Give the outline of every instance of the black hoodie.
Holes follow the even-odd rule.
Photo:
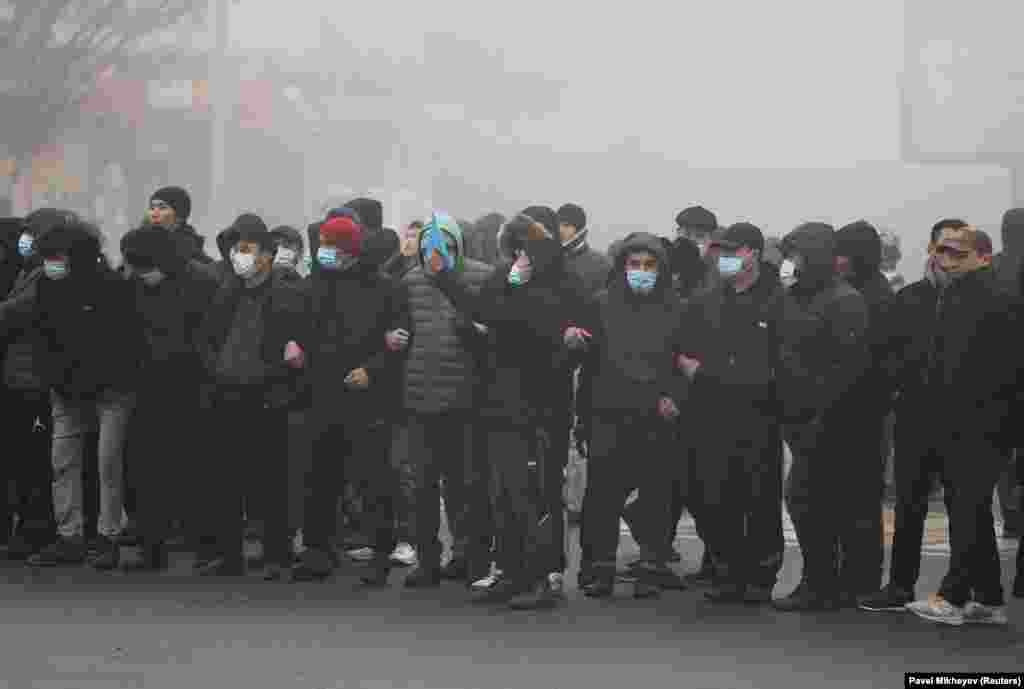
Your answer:
[[[550,236],[533,236],[520,221],[514,220],[503,229],[502,242],[511,252],[521,247],[531,259],[532,275],[528,283],[512,287],[508,281],[511,265],[504,265],[494,271],[478,293],[474,293],[448,273],[438,275],[438,284],[458,309],[491,329],[491,346],[481,374],[482,390],[478,405],[483,416],[515,424],[546,423],[566,404],[564,371],[568,364],[569,353],[563,342],[564,330],[572,324],[593,331],[595,319],[580,279],[567,271],[559,242]]]
[[[655,415],[659,399],[668,397],[681,407],[687,395],[687,380],[675,367],[675,355],[685,352],[682,324],[682,302],[673,288],[669,257],[660,239],[648,233],[635,233],[624,239],[615,261],[608,287],[596,296],[598,317],[584,362],[581,388],[589,391],[589,409],[598,415],[609,414]],[[654,290],[648,295],[637,294],[627,284],[625,266],[628,255],[646,251],[657,258],[659,268]]]
[[[832,227],[821,223],[807,223],[797,228],[783,239],[781,248],[785,256],[799,255],[804,260],[797,281],[788,291],[787,296],[795,307],[788,312],[795,315],[786,326],[802,341],[801,358],[816,383],[811,387],[813,394],[805,403],[809,412],[824,419],[848,423],[855,414],[853,388],[870,364],[870,353],[868,337],[868,310],[863,296],[835,275],[835,233]]]
[[[1020,286],[1017,278],[1024,264],[1024,207],[1007,210],[1003,217],[1001,231],[1003,250],[993,258],[992,267],[995,273],[998,286],[1009,294],[1021,297]]]

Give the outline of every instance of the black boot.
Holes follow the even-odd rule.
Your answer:
[[[403,585],[407,588],[435,588],[440,586],[442,578],[441,570],[437,568],[431,568],[420,565],[415,568],[406,578]]]
[[[774,601],[773,605],[777,610],[785,612],[795,612],[828,611],[837,609],[838,605],[835,596],[811,589],[803,581],[788,596]]]
[[[98,543],[98,551],[96,555],[89,563],[94,569],[101,571],[108,571],[118,568],[120,561],[120,546],[116,538],[113,539],[104,537]]]
[[[446,580],[455,580],[464,581],[468,579],[469,571],[467,560],[463,557],[459,556],[454,556],[441,570],[441,577]]]
[[[322,581],[330,577],[333,572],[333,566],[330,556],[322,550],[310,548],[301,554],[299,563],[293,567],[291,572],[292,580],[296,582],[317,581]]]
[[[705,592],[705,597],[712,602],[721,603],[741,603],[745,601],[746,587],[732,582],[717,582],[712,585],[711,590]]]
[[[144,543],[141,548],[141,557],[137,560],[127,562],[121,567],[126,571],[162,571],[168,569],[168,557],[166,548],[162,542],[156,543]]]
[[[382,557],[378,556],[372,561],[365,572],[360,575],[360,580],[363,585],[373,587],[384,587],[388,586],[388,579],[392,566],[389,559],[390,553]]]
[[[595,572],[590,582],[582,588],[584,595],[593,598],[605,598],[610,597],[614,594],[615,582],[615,572],[606,568],[602,568]]]
[[[713,565],[709,550],[706,546],[699,571],[685,576],[686,583],[696,586],[712,585],[714,574]]]

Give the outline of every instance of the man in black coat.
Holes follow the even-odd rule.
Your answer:
[[[243,573],[243,504],[259,504],[265,520],[264,546],[265,578],[278,579],[291,560],[287,512],[288,411],[297,403],[297,379],[304,363],[309,330],[302,291],[271,270],[276,245],[265,224],[254,214],[241,215],[224,235],[233,274],[220,283],[199,332],[197,347],[207,375],[214,381],[204,398],[204,411],[217,431],[210,434],[207,510],[203,524],[209,538],[196,566],[202,575],[237,575]]]
[[[786,258],[780,271],[794,315],[786,327],[801,332],[801,366],[806,367],[811,381],[804,399],[796,400],[807,420],[787,429],[794,460],[788,478],[787,501],[803,554],[802,582],[790,595],[775,602],[779,610],[792,611],[831,609],[847,601],[843,595],[840,572],[835,567],[835,551],[856,534],[855,523],[845,497],[845,485],[858,470],[857,460],[847,458],[847,449],[860,429],[854,387],[869,365],[868,312],[863,296],[835,274],[835,232],[831,226],[808,222],[786,236],[781,247]]]
[[[581,569],[589,572],[583,592],[592,597],[610,597],[614,586],[619,518],[629,493],[638,488],[642,507],[634,520],[642,534],[642,565],[637,568],[641,588],[637,593],[652,592],[648,587],[674,578],[664,558],[675,536],[675,525],[670,523],[673,465],[676,461],[675,423],[687,391],[685,376],[674,370],[674,360],[682,351],[682,304],[673,288],[668,257],[659,238],[644,232],[625,237],[609,285],[597,298],[597,316],[591,337],[574,333],[568,344],[587,349],[581,376],[587,381],[590,439],[587,487],[583,503],[582,552]]]
[[[589,319],[586,296],[578,278],[566,271],[561,246],[555,236],[558,219],[543,221],[526,214],[515,217],[504,229],[501,240],[515,257],[515,263],[497,269],[476,295],[447,273],[440,273],[438,284],[458,309],[491,331],[493,341],[482,376],[478,407],[492,478],[503,578],[480,595],[481,600],[506,603],[515,608],[531,608],[553,604],[558,597],[548,576],[563,556],[564,543],[555,536],[556,521],[563,519],[561,499],[556,510],[549,499],[551,470],[545,466],[551,444],[546,438],[563,405],[567,404],[565,382],[561,374],[567,364],[566,331],[577,323],[586,329]],[[554,456],[551,460],[564,467],[565,458]],[[530,209],[543,217],[542,209]]]
[[[309,344],[313,439],[312,495],[307,500],[303,522],[303,539],[307,549],[292,574],[298,579],[323,579],[332,572],[331,554],[337,500],[345,474],[362,474],[367,492],[363,497],[373,531],[374,558],[369,571],[362,578],[367,585],[385,585],[390,568],[389,558],[395,546],[394,503],[398,482],[390,462],[391,430],[399,399],[401,353],[387,347],[386,334],[397,329],[411,331],[407,296],[395,280],[381,271],[386,238],[380,233],[368,237],[361,223],[350,215],[338,214],[320,224],[315,238],[310,237],[316,257],[307,288],[310,326],[313,334]]]
[[[792,359],[786,340],[786,300],[782,286],[761,269],[764,240],[761,231],[751,224],[741,223],[731,226],[718,241],[720,286],[695,296],[686,307],[686,351],[680,358],[680,368],[693,380],[691,414],[687,421],[696,441],[707,549],[711,554],[714,588],[705,595],[715,602],[768,603],[782,565],[784,549],[781,502],[783,462],[779,373]]]
[[[284,225],[275,228],[271,232],[277,246],[274,261],[274,270],[280,271],[283,279],[295,282],[301,281],[303,277],[300,271],[304,255],[304,246],[302,238],[298,230],[290,226]]]
[[[188,258],[204,265],[212,265],[215,261],[204,252],[205,238],[193,227],[188,222],[192,208],[191,197],[185,189],[175,186],[160,188],[151,196],[147,216],[149,223],[163,228],[184,239]]]
[[[98,569],[113,569],[119,564],[117,541],[122,529],[123,501],[123,455],[128,421],[134,405],[137,376],[143,349],[142,324],[135,309],[131,285],[110,267],[101,251],[102,236],[97,228],[75,219],[47,230],[37,241],[35,248],[43,259],[43,276],[38,283],[33,318],[39,330],[38,369],[45,385],[51,390],[53,425],[52,455],[54,476],[53,493],[58,540],[28,560],[29,565],[45,567],[84,560],[84,523],[82,507],[82,469],[87,450],[85,442],[97,428],[100,494],[99,536],[101,549],[91,564]]]
[[[55,529],[52,497],[51,452],[52,422],[49,392],[39,374],[37,359],[39,331],[32,318],[39,281],[42,277],[42,258],[36,250],[36,240],[50,228],[68,222],[75,217],[71,213],[54,209],[37,209],[18,224],[13,261],[18,267],[13,283],[0,302],[0,344],[3,367],[3,407],[6,411],[6,432],[11,446],[19,448],[20,461],[3,463],[8,477],[13,480],[15,501],[8,514],[18,513],[19,520],[8,544],[8,558],[24,559],[53,542]],[[0,500],[6,500],[6,490]]]
[[[854,387],[851,411],[858,418],[859,432],[851,437],[853,445],[847,445],[846,455],[857,470],[851,470],[844,492],[854,523],[850,535],[837,552],[836,570],[842,572],[841,590],[848,596],[858,598],[875,593],[880,588],[883,572],[883,530],[881,504],[884,491],[885,458],[882,454],[886,417],[891,410],[895,386],[887,371],[894,293],[888,280],[882,272],[882,243],[878,231],[864,220],[842,227],[836,234],[836,267],[838,275],[860,292],[868,309],[868,339],[870,358],[867,369]]]
[[[181,240],[159,227],[145,226],[128,233],[120,240],[126,275],[135,287],[135,305],[144,323],[145,347],[137,387],[138,397],[131,427],[131,439],[126,465],[137,499],[135,516],[141,541],[142,559],[125,564],[126,569],[157,570],[165,568],[167,563],[165,546],[172,517],[180,517],[182,498],[192,490],[191,481],[198,477],[198,467],[188,465],[187,459],[194,454],[194,433],[201,423],[197,411],[202,368],[196,347],[196,333],[219,285],[216,279],[177,245]]]
[[[990,267],[992,242],[972,227],[943,228],[935,248],[936,291],[927,318],[914,324],[922,333],[912,340],[919,344],[904,356],[919,374],[921,446],[940,459],[941,470],[953,495],[949,521],[951,556],[948,570],[937,595],[908,604],[908,609],[924,619],[945,624],[1007,624],[993,521],[992,501],[995,485],[1005,466],[1005,453],[1020,438],[1012,427],[1022,368],[1015,347],[1020,337],[1017,302],[997,285]]]

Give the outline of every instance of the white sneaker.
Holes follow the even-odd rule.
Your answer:
[[[406,542],[401,542],[396,547],[389,559],[393,562],[405,566],[413,566],[417,564],[418,560],[416,549]]]
[[[564,576],[562,572],[553,572],[548,574],[548,583],[550,592],[558,596],[564,595]]]
[[[364,547],[355,549],[346,552],[347,557],[355,561],[363,562],[372,560],[375,554],[374,549],[369,547]]]
[[[964,609],[953,605],[940,596],[932,595],[928,599],[917,601],[907,604],[907,609],[922,618],[933,622],[957,626],[963,625],[965,621],[964,614]]]
[[[478,591],[487,590],[494,586],[498,581],[502,575],[501,570],[495,569],[492,573],[483,578],[476,581],[471,584],[471,588]]]
[[[1008,625],[1008,620],[1004,606],[988,606],[972,601],[967,603],[963,611],[963,622],[967,624]]]

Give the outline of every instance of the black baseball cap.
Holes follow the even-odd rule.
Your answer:
[[[713,245],[724,249],[733,250],[744,247],[763,252],[765,244],[762,231],[753,224],[746,222],[741,222],[732,225],[712,241]]]

